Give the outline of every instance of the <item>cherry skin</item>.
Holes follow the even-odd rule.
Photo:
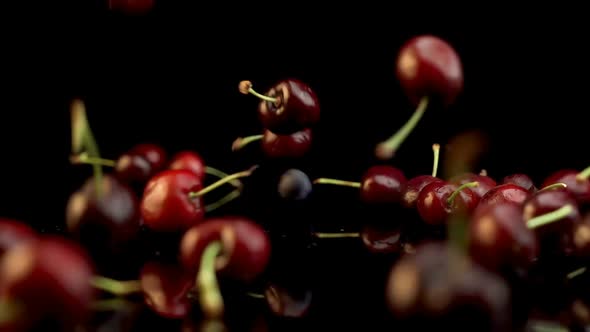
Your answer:
[[[566,169],[555,172],[550,175],[543,183],[543,187],[553,184],[558,183],[563,183],[567,185],[567,189],[574,194],[577,200],[580,205],[585,204],[590,204],[590,181],[588,178],[582,179],[577,179],[577,176],[580,172],[576,170]]]
[[[529,191],[522,187],[515,184],[502,184],[493,188],[486,193],[481,199],[479,204],[480,206],[487,205],[494,205],[508,203],[512,203],[520,205],[524,203],[527,198],[531,195]]]
[[[80,246],[73,242],[60,237],[46,236],[34,241],[30,241],[14,247],[3,256],[0,262],[0,296],[5,296],[9,299],[23,306],[24,310],[17,320],[24,320],[28,324],[33,324],[47,318],[54,319],[61,323],[63,327],[71,327],[88,319],[91,313],[91,304],[97,294],[89,281],[94,273],[94,267],[90,259]]]
[[[460,185],[471,182],[478,182],[478,186],[470,189],[474,192],[481,198],[491,189],[497,186],[497,184],[495,180],[487,176],[478,174],[471,173],[467,173],[456,176],[448,181],[457,185]]]
[[[153,176],[158,172],[164,168],[166,162],[167,156],[163,148],[154,144],[138,144],[120,156],[116,162],[115,167],[115,171],[119,179],[128,183],[135,183],[144,184]]]
[[[201,179],[191,171],[187,170],[165,170],[155,176],[147,183],[140,206],[141,216],[146,226],[154,231],[163,232],[173,232],[184,231],[201,222],[204,217],[205,211],[202,197],[190,198],[189,193],[196,192],[203,188]]]
[[[423,97],[429,97],[438,100],[444,105],[451,105],[462,91],[464,82],[462,64],[460,58],[456,52],[448,43],[437,37],[429,35],[423,35],[411,39],[402,46],[397,59],[396,74],[402,88],[413,104],[417,105]]]
[[[310,290],[297,291],[293,291],[279,284],[269,284],[265,290],[265,298],[269,308],[274,315],[281,317],[298,318],[303,317],[307,314],[312,302],[312,294]]]
[[[518,269],[526,271],[533,263],[537,257],[539,249],[535,232],[527,227],[522,215],[522,206],[508,202],[503,202],[496,204],[488,204],[477,208],[471,218],[469,225],[469,251],[474,260],[480,264],[494,271],[507,271],[507,269]]]
[[[537,191],[537,189],[533,181],[528,175],[520,173],[516,173],[516,174],[509,175],[503,178],[502,183],[503,184],[513,184],[515,185],[523,188],[531,193],[533,193]]]
[[[590,213],[587,213],[583,219],[582,222],[575,225],[573,231],[573,243],[576,255],[583,258],[590,258]]]
[[[192,272],[199,267],[203,252],[207,246],[213,242],[218,241],[222,243],[223,251],[216,261],[216,270],[236,280],[250,282],[260,275],[266,268],[270,258],[271,244],[267,234],[261,227],[249,219],[242,217],[227,216],[218,218],[209,219],[202,223],[189,229],[182,238],[180,248],[180,259],[184,267]]]
[[[168,169],[175,170],[188,170],[194,173],[198,178],[203,179],[205,176],[206,170],[205,163],[203,159],[198,153],[191,151],[181,151],[173,156],[168,166]]]
[[[361,201],[372,204],[377,203],[399,203],[401,200],[405,185],[407,180],[403,172],[395,167],[383,165],[377,165],[369,168],[364,174],[361,181],[360,196]]]
[[[469,188],[465,188],[458,193],[450,206],[447,201],[451,196],[459,187],[458,185],[446,182],[438,181],[434,181],[422,189],[416,201],[416,205],[419,215],[425,223],[432,225],[443,225],[451,214],[458,212],[469,214],[474,210],[479,202],[479,197]]]
[[[4,218],[0,218],[0,258],[6,252],[17,245],[30,241],[37,239],[38,233],[22,221]]]
[[[148,12],[153,8],[155,4],[155,0],[108,0],[108,6],[110,10],[122,11],[127,14],[144,14]]]
[[[71,195],[67,204],[66,213],[66,222],[69,232],[73,234],[79,242],[91,250],[103,251],[107,249],[116,251],[139,235],[140,227],[139,200],[131,189],[112,175],[103,175],[100,184],[102,188],[100,196],[97,196],[96,183],[95,178],[89,178],[80,189]]]
[[[422,189],[428,185],[433,182],[443,182],[443,180],[439,178],[428,175],[422,175],[409,179],[406,183],[403,194],[402,203],[405,207],[410,208],[416,207],[416,201]]]
[[[373,225],[365,225],[360,232],[361,239],[364,245],[370,252],[378,254],[387,254],[400,252],[403,246],[402,239],[402,231],[400,228],[392,229],[385,229],[385,227],[380,227]]]
[[[312,185],[311,181],[307,175],[300,170],[296,169],[289,169],[280,177],[278,187],[278,191],[280,195],[283,199],[290,200],[303,200],[307,198],[312,191]]]
[[[274,100],[261,100],[258,107],[258,113],[259,119],[264,127],[274,133],[281,135],[289,135],[315,125],[320,120],[320,105],[316,94],[308,85],[299,80],[291,78],[279,81],[266,92],[265,96]],[[251,93],[252,85],[249,81],[244,81],[240,83],[240,91],[243,93]]]
[[[262,140],[262,149],[266,156],[272,158],[298,158],[302,157],[310,150],[312,141],[312,130],[308,128],[288,135],[277,135],[269,130],[265,130]]]
[[[194,284],[194,276],[176,265],[165,264],[157,262],[149,262],[145,264],[140,273],[140,280],[142,291],[144,295],[145,303],[155,312],[162,317],[174,319],[185,317],[190,312],[191,304],[188,295]]]

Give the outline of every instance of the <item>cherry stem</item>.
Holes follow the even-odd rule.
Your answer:
[[[82,101],[76,100],[72,105],[71,112],[73,149],[75,153],[87,152],[88,157],[100,159],[100,154],[98,146],[88,123],[85,106]],[[103,173],[101,165],[97,164],[92,164],[94,178],[96,182],[96,192],[98,197],[100,197],[102,193],[102,185],[101,187]]]
[[[359,188],[361,187],[361,183],[359,182],[346,181],[342,180],[326,178],[318,178],[313,181],[314,184],[329,184],[342,186],[346,186],[350,187]]]
[[[205,173],[219,178],[224,178],[229,176],[230,175],[220,170],[210,166],[206,166],[205,169]],[[240,188],[242,187],[242,182],[236,179],[229,182],[235,187]]]
[[[403,126],[393,135],[388,139],[378,144],[376,154],[378,158],[383,159],[388,159],[392,157],[419,122],[426,110],[428,105],[428,97],[423,97],[418,105],[418,106],[413,114],[404,126]]]
[[[190,198],[196,198],[204,195],[223,185],[224,184],[240,178],[250,176],[254,170],[258,167],[255,166],[247,170],[239,172],[229,175],[202,189],[197,192],[190,192],[189,195]]]
[[[567,279],[572,279],[586,272],[586,267],[581,267],[567,274]]]
[[[124,308],[132,306],[134,303],[124,299],[118,298],[112,299],[99,300],[92,303],[92,309],[95,311],[118,311]]]
[[[259,135],[253,135],[245,137],[239,137],[233,142],[232,147],[232,151],[237,151],[243,148],[250,143],[253,142],[260,140],[265,136],[261,134]]]
[[[246,294],[250,297],[258,299],[263,299],[267,297],[263,294],[257,293],[249,292]]]
[[[116,161],[102,158],[93,157],[87,156],[89,155],[85,152],[70,157],[70,161],[74,164],[84,164],[97,165],[109,167],[113,167],[116,165]]]
[[[331,233],[315,232],[314,231],[313,236],[319,238],[358,238],[361,234],[357,232],[339,233]]]
[[[590,166],[586,168],[577,175],[576,178],[578,181],[582,181],[587,180],[590,176]]]
[[[142,290],[141,284],[139,280],[121,281],[101,276],[94,276],[91,280],[91,284],[95,287],[102,290],[118,296],[122,296],[141,292]]]
[[[532,229],[554,222],[559,220],[567,216],[573,212],[574,208],[572,204],[568,204],[560,208],[551,212],[541,215],[532,218],[527,221],[527,227]]]
[[[216,273],[216,260],[223,248],[221,242],[216,241],[209,244],[204,250],[198,272],[196,278],[196,284],[198,288],[199,297],[199,301],[202,309],[208,318],[217,318],[223,315],[224,308],[224,304],[221,292],[220,291]]]
[[[449,197],[447,200],[447,204],[450,206],[452,206],[457,195],[459,195],[461,191],[462,191],[467,188],[471,188],[476,187],[480,184],[476,181],[472,182],[470,182],[463,184],[456,189]]]
[[[556,183],[549,185],[539,190],[539,192],[542,191],[550,190],[555,189],[567,188],[567,184],[563,183]]]
[[[234,190],[217,201],[213,203],[209,204],[205,206],[205,211],[207,212],[211,212],[215,210],[232,201],[237,198],[241,195],[241,190],[237,189]]]
[[[240,92],[245,93],[249,93],[263,100],[275,103],[279,100],[276,98],[267,96],[259,93],[254,90],[250,81],[244,81],[240,82]]]
[[[436,177],[437,176],[439,160],[440,152],[440,145],[438,144],[434,144],[432,145],[433,155],[433,162],[432,177]]]

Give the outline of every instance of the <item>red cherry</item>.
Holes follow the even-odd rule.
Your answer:
[[[590,204],[590,181],[587,176],[578,176],[582,173],[575,170],[567,169],[558,171],[550,175],[543,183],[543,187],[551,185],[557,183],[562,183],[566,184],[568,191],[572,192],[575,196],[579,204]]]
[[[110,10],[114,10],[123,12],[127,14],[144,14],[148,12],[153,8],[155,4],[155,0],[108,0],[108,7]]]
[[[248,81],[244,81],[240,82],[240,92],[246,94],[250,93],[262,99],[259,104],[258,111],[259,119],[265,128],[279,135],[289,135],[317,124],[320,118],[320,108],[318,99],[314,91],[306,84],[296,79],[286,79],[278,82],[263,96],[252,89],[252,83]]]
[[[176,170],[188,170],[194,173],[198,178],[203,179],[205,176],[206,170],[205,163],[203,159],[198,153],[191,151],[182,151],[173,156],[167,169]]]
[[[310,150],[312,141],[312,132],[310,128],[287,135],[277,135],[269,130],[265,130],[262,140],[262,149],[266,156],[272,158],[298,158],[302,157]]]
[[[508,203],[514,203],[519,205],[523,204],[526,199],[530,196],[530,192],[524,188],[520,186],[513,184],[502,184],[491,189],[482,197],[479,204],[480,206],[501,204]]]
[[[370,252],[375,253],[387,254],[388,253],[395,253],[401,251],[403,246],[402,239],[402,231],[400,228],[394,229],[388,229],[384,227],[378,227],[374,225],[365,225],[360,232],[361,239],[364,245]]]
[[[305,316],[307,314],[312,302],[312,293],[308,290],[294,292],[278,284],[271,284],[265,288],[265,298],[272,313],[277,316],[282,317],[297,318]]]
[[[0,218],[0,258],[6,252],[17,245],[33,240],[37,239],[37,235],[36,231],[22,221],[4,218]]]
[[[469,224],[469,250],[471,255],[476,261],[484,266],[496,271],[508,268],[526,269],[530,267],[538,255],[538,245],[536,236],[533,230],[529,229],[524,222],[521,205],[508,202],[503,202],[496,204],[488,204],[477,208],[474,213]]]
[[[235,279],[248,282],[253,280],[265,270],[270,258],[271,245],[268,236],[262,228],[252,221],[243,217],[223,217],[210,219],[199,225],[193,227],[186,232],[181,242],[181,261],[186,268],[193,271],[199,267],[203,252],[207,246],[213,242],[221,241],[223,249],[222,255],[216,259],[216,269],[222,273],[230,276]]]
[[[478,186],[470,189],[477,194],[480,198],[484,196],[489,190],[493,188],[497,185],[496,181],[491,178],[487,176],[478,174],[470,173],[463,173],[465,174],[458,175],[450,179],[449,182],[453,183],[457,185],[460,185],[471,182],[477,182]]]
[[[174,319],[184,317],[190,312],[191,304],[188,295],[194,284],[194,276],[176,265],[172,265],[155,262],[149,262],[145,264],[140,273],[141,288],[145,298],[145,303],[155,312],[162,317]]]
[[[140,144],[135,146],[120,156],[116,162],[115,167],[115,171],[118,178],[125,182],[132,183],[138,183],[142,184],[147,182],[154,175],[164,168],[167,156],[163,148],[154,144]]]
[[[183,231],[201,222],[205,212],[202,197],[197,197],[191,198],[189,193],[199,191],[202,187],[202,180],[190,170],[166,170],[151,178],[146,186],[140,206],[141,216],[145,224],[154,231],[169,232]]]
[[[62,323],[64,327],[84,322],[90,317],[91,304],[96,294],[90,282],[94,272],[94,267],[86,253],[75,243],[59,237],[47,236],[35,241],[30,241],[14,247],[3,256],[0,262],[0,296],[7,298],[24,308],[23,316],[19,318],[31,324],[45,318],[51,317]]]
[[[525,174],[518,173],[510,175],[509,175],[503,178],[502,183],[505,184],[513,184],[517,186],[519,186],[532,193],[536,192],[537,189],[532,179],[528,176]]]
[[[469,214],[474,210],[479,202],[479,197],[465,185],[461,186],[446,182],[441,182],[435,181],[424,187],[420,193],[416,201],[416,206],[419,214],[424,222],[433,225],[439,225],[445,223],[449,216],[457,212]]]
[[[580,257],[586,258],[590,257],[590,212],[584,217],[582,222],[575,225],[573,231],[573,243],[576,255]]]
[[[423,188],[430,184],[434,182],[443,182],[443,180],[439,178],[428,175],[421,175],[408,180],[406,183],[405,189],[403,193],[402,204],[408,208],[412,208],[416,207],[416,201],[419,195]]]
[[[399,203],[401,199],[407,179],[402,171],[392,166],[378,165],[371,167],[366,171],[361,180],[360,197],[361,200],[366,203]]]

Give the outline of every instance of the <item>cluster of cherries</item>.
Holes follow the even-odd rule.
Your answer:
[[[207,165],[196,151],[181,151],[169,158],[162,146],[140,143],[115,160],[103,159],[87,119],[84,102],[77,100],[72,103],[72,163],[92,165],[93,174],[69,199],[66,211],[67,236],[41,235],[18,220],[0,220],[0,329],[10,331],[27,330],[47,320],[58,323],[62,330],[72,330],[89,319],[96,310],[115,309],[137,294],[154,313],[169,319],[184,319],[197,310],[207,320],[221,319],[225,311],[222,281],[227,280],[249,287],[265,275],[271,256],[272,242],[267,230],[254,220],[238,215],[210,216],[211,212],[239,197],[244,186],[241,179],[252,175],[257,166],[230,175]],[[390,206],[413,215],[401,229],[395,220],[384,227],[365,226],[357,233],[310,233],[314,239],[356,237],[374,254],[394,253],[402,255],[394,264],[383,290],[392,316],[416,324],[463,323],[472,320],[478,330],[507,331],[513,327],[514,290],[509,280],[525,280],[537,265],[566,257],[590,258],[590,215],[583,216],[590,203],[590,170],[561,170],[549,176],[538,188],[526,174],[515,174],[496,180],[486,174],[464,171],[444,177],[438,175],[439,145],[433,144],[434,159],[432,173],[408,178],[402,170],[384,163],[370,167],[358,182],[326,178],[311,179],[301,170],[289,169],[278,180],[276,190],[284,200],[306,200],[317,185],[341,185],[359,189],[359,200],[368,206]],[[459,56],[449,44],[433,35],[412,38],[401,48],[397,61],[397,78],[415,110],[408,122],[389,138],[376,146],[375,155],[384,161],[393,157],[430,105],[450,107],[463,89],[463,71]],[[310,150],[314,126],[320,121],[320,108],[317,96],[307,84],[295,79],[286,79],[278,82],[264,93],[257,92],[250,81],[239,82],[239,92],[260,98],[257,110],[264,134],[236,139],[232,148],[237,150],[257,140],[268,158],[300,158]],[[143,263],[136,277],[124,280],[101,274],[101,257],[123,257],[147,231],[151,236],[149,246],[172,237],[174,245],[172,262],[150,258]],[[264,294],[250,294],[265,299],[271,312],[279,316],[298,317],[305,315],[311,304],[310,295],[298,300],[283,288],[268,282]],[[227,185],[234,189],[216,201],[208,202],[211,193]],[[403,237],[403,232],[410,228],[421,228],[420,238]],[[572,278],[583,273],[586,267],[582,267],[564,278]],[[461,158],[459,168],[466,169],[465,160]],[[206,186],[209,176],[218,180]],[[115,297],[105,299],[105,293]]]

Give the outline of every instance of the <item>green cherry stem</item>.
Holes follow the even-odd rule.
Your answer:
[[[189,193],[189,198],[196,198],[204,195],[225,184],[240,178],[250,176],[252,173],[258,166],[254,166],[247,170],[239,172],[229,175],[202,189],[196,192]]]
[[[567,274],[567,279],[572,279],[586,272],[586,267],[581,267]]]
[[[263,294],[251,292],[248,292],[247,295],[252,298],[261,299],[263,299],[267,297]]]
[[[362,187],[360,182],[347,181],[335,179],[327,178],[318,178],[313,181],[313,184],[329,184],[333,185],[346,186],[351,187],[358,188]]]
[[[94,311],[118,311],[124,308],[130,307],[134,305],[134,303],[130,301],[120,298],[115,298],[111,299],[97,300],[91,304]]]
[[[241,195],[241,190],[237,189],[235,189],[217,201],[213,203],[211,203],[205,206],[205,211],[207,212],[211,212],[227,204],[237,198]]]
[[[273,103],[277,103],[278,99],[276,98],[267,96],[259,93],[254,90],[250,81],[244,80],[246,81],[241,81],[239,84],[239,91],[243,94],[251,94],[263,100],[268,101]]]
[[[413,114],[404,126],[403,126],[393,135],[387,140],[382,142],[377,145],[375,154],[378,158],[383,160],[392,158],[396,152],[418,123],[423,116],[427,108],[429,100],[428,97],[423,97],[420,101],[416,109]]]
[[[78,155],[74,155],[70,157],[70,160],[72,164],[82,164],[97,165],[109,167],[115,167],[116,163],[114,160],[105,159],[103,158],[91,157],[85,152],[82,153]]]
[[[221,242],[216,241],[208,245],[204,250],[198,272],[196,278],[196,284],[199,296],[199,300],[202,310],[208,318],[218,318],[222,316],[224,311],[224,304],[221,292],[220,291],[216,273],[216,260],[223,250]]]
[[[576,177],[577,180],[580,181],[588,180],[588,179],[590,176],[590,166],[589,166],[579,173]]]
[[[141,284],[139,280],[121,281],[101,276],[94,276],[90,281],[92,285],[96,288],[110,293],[117,296],[122,296],[141,292],[142,290]]]
[[[361,235],[357,232],[339,233],[331,233],[316,232],[312,233],[312,235],[317,238],[357,238]]]
[[[476,181],[472,182],[470,182],[463,184],[456,189],[448,198],[447,200],[447,204],[450,206],[452,206],[457,195],[459,195],[461,191],[465,190],[463,189],[476,187],[480,184]]]
[[[539,190],[539,192],[544,191],[556,189],[567,188],[567,184],[563,183],[555,183],[550,185],[549,185]]]
[[[532,229],[554,222],[559,220],[567,216],[573,212],[575,208],[570,204],[568,204],[558,209],[548,213],[532,218],[527,221],[527,227]]]
[[[434,144],[432,145],[433,155],[433,160],[432,177],[436,177],[437,176],[439,160],[440,152],[440,145],[438,144]]]
[[[261,140],[261,139],[265,136],[261,134],[259,135],[253,135],[245,137],[238,137],[232,144],[232,151],[237,151],[243,148],[247,145],[253,142]]]

